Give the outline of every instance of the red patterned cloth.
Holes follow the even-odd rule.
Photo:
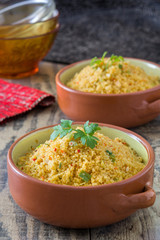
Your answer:
[[[54,96],[45,92],[27,86],[23,86],[19,84],[10,83],[6,81],[0,79],[0,124],[8,118],[18,115],[34,108],[36,105],[47,106],[51,105],[55,100]]]

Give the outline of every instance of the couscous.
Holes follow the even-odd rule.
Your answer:
[[[97,131],[100,129],[97,124],[89,124],[89,122],[85,122],[84,128],[78,127],[75,129],[72,128],[72,121],[66,120],[62,120],[60,125],[54,127],[53,135],[51,135],[51,139],[40,145],[24,156],[20,157],[17,163],[18,168],[27,174],[33,177],[46,182],[65,185],[82,186],[92,186],[112,183],[121,181],[130,177],[136,174],[144,168],[145,164],[141,156],[140,156],[122,139],[117,138],[113,139],[103,135],[103,134]],[[69,125],[64,125],[68,121]]]
[[[154,87],[160,84],[160,80],[158,76],[150,76],[146,74],[144,70],[137,66],[131,64],[122,57],[113,55],[109,58],[105,58],[105,53],[100,60],[95,57],[88,66],[84,67],[80,72],[75,74],[73,78],[67,82],[67,86],[73,89],[78,90],[85,92],[104,94],[116,94],[129,93],[146,90]]]

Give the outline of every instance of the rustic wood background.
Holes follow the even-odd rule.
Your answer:
[[[0,125],[0,240],[48,240],[53,239],[70,240],[78,240],[82,239],[89,240],[103,239],[108,240],[160,240],[160,116],[148,124],[132,129],[134,131],[141,135],[149,141],[155,152],[156,157],[154,177],[154,187],[157,196],[155,204],[152,207],[138,211],[126,219],[118,223],[104,227],[92,229],[83,229],[79,230],[71,229],[65,229],[42,223],[26,213],[15,203],[10,194],[8,186],[7,175],[7,153],[9,148],[14,141],[22,135],[34,129],[53,124],[58,123],[61,118],[66,118],[61,111],[56,103],[48,108],[38,107],[4,124]],[[55,80],[55,74],[65,65],[42,62],[40,65],[40,71],[35,75],[25,79],[16,80],[12,80],[12,82],[18,83],[40,89],[56,95]]]

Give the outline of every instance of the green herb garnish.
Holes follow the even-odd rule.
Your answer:
[[[96,132],[96,131],[102,129],[97,125],[99,124],[93,123],[89,124],[89,121],[87,121],[84,125],[84,131],[77,129],[75,131],[72,127],[72,121],[70,120],[63,120],[62,118],[60,125],[53,127],[54,131],[49,138],[53,140],[59,136],[61,138],[65,136],[69,133],[74,130],[74,131],[76,132],[73,135],[73,136],[75,140],[79,138],[84,146],[85,144],[89,147],[93,149],[96,145],[98,140],[100,140],[96,137],[92,135]]]
[[[111,151],[107,150],[106,151],[109,155],[110,158],[112,162],[115,162],[116,158],[115,160],[115,156]]]
[[[88,120],[84,125],[84,133],[83,131],[79,129],[75,130],[77,132],[74,134],[74,138],[76,139],[80,138],[83,145],[85,145],[85,144],[89,147],[93,149],[97,144],[97,140],[98,141],[100,140],[96,137],[92,135],[96,132],[96,131],[101,129],[102,128],[98,127],[98,124],[92,123],[90,125]]]
[[[118,66],[121,71],[121,74],[123,74],[123,66],[124,65],[120,64]]]
[[[91,175],[88,173],[82,170],[79,174],[80,177],[86,182],[87,182],[91,179]]]
[[[121,56],[119,56],[112,54],[108,61],[106,65],[106,70],[114,64],[114,63],[119,62],[123,62],[124,60],[125,59]],[[119,64],[119,68],[122,69],[123,68],[122,64]]]
[[[59,169],[61,169],[62,165],[61,161],[59,164]]]
[[[50,139],[53,140],[59,136],[61,138],[65,136],[73,130],[71,126],[73,121],[69,120],[66,120],[62,119],[60,125],[58,125],[54,127],[53,126],[54,132],[51,134]]]
[[[112,54],[110,58],[112,64],[116,62],[123,62],[124,60],[125,59],[121,56],[119,56]]]
[[[108,60],[107,63],[103,60],[105,60],[105,56],[107,55],[107,51],[106,53],[105,51],[100,59],[96,57],[95,56],[92,60],[91,58],[90,66],[94,67],[92,68],[97,68],[99,67],[103,69],[104,70],[106,70],[114,64],[114,63],[119,62],[123,62],[124,60],[125,59],[121,56],[119,56],[112,54],[111,56]],[[123,68],[122,64],[119,64],[119,68],[121,69]]]
[[[123,65],[121,64],[118,65],[121,70],[123,69]]]
[[[105,51],[102,56],[101,59],[100,59],[96,57],[95,56],[92,60],[91,58],[90,66],[97,67],[95,68],[99,67],[103,67],[104,65],[104,59],[107,54],[107,51]]]

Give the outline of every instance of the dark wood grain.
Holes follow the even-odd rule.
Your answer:
[[[8,149],[15,140],[22,135],[34,129],[53,124],[58,123],[61,118],[66,118],[61,111],[56,103],[48,108],[38,107],[0,126],[0,240],[48,240],[52,239],[71,240],[79,240],[83,239],[88,240],[90,239],[95,240],[101,239],[112,240],[160,240],[160,116],[152,122],[137,128],[131,129],[138,133],[148,140],[154,149],[156,157],[154,179],[154,186],[157,196],[156,202],[152,207],[138,211],[126,219],[110,226],[92,229],[80,229],[82,230],[66,229],[56,227],[40,222],[24,212],[14,201],[11,196],[9,191],[7,179],[7,167],[6,160]],[[55,75],[59,69],[63,67],[62,65],[43,62],[40,65],[40,72],[33,76],[27,79],[13,80],[11,81],[40,89],[56,95],[55,80]]]

